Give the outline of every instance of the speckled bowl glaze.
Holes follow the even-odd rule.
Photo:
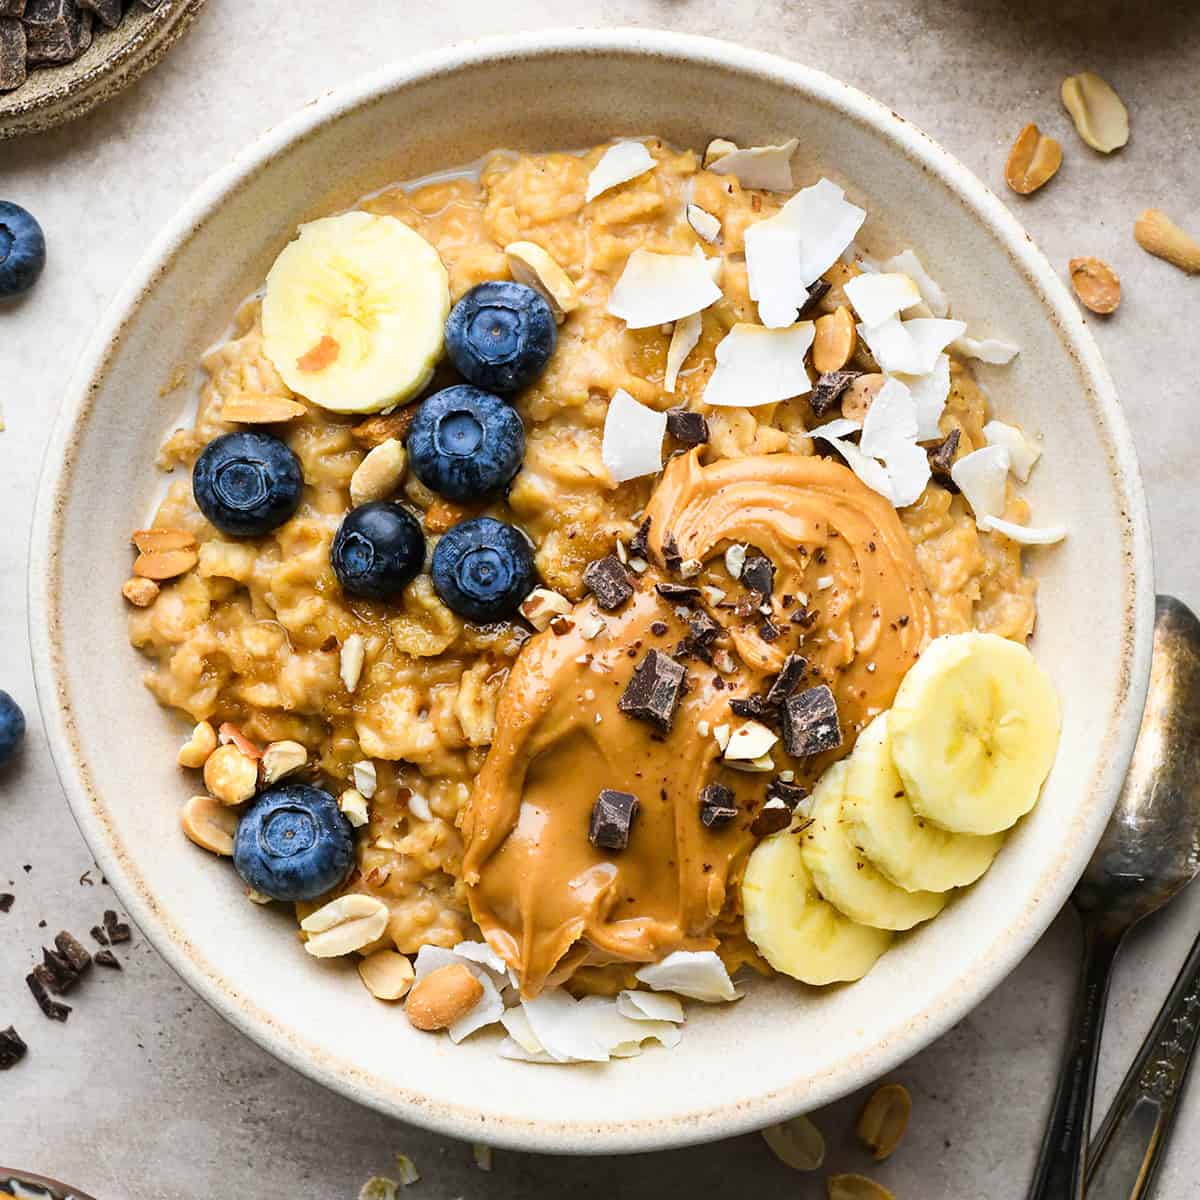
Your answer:
[[[1022,959],[1067,898],[1106,822],[1134,741],[1147,679],[1153,591],[1146,509],[1131,442],[1110,378],[1073,300],[1019,224],[973,175],[911,125],[864,95],[810,68],[715,41],[640,30],[544,33],[469,44],[399,64],[309,106],[256,143],[187,202],[131,277],[80,364],[48,452],[31,552],[31,634],[42,707],[57,765],[81,830],[136,922],[189,984],[234,1024],[282,1060],[364,1105],[470,1140],[555,1152],[588,1153],[645,1150],[731,1135],[822,1105],[890,1070],[959,1020]],[[699,149],[716,133],[746,144],[800,136],[802,180],[827,172],[871,213],[863,243],[876,252],[913,245],[976,334],[1003,333],[1023,347],[1011,368],[980,370],[999,413],[1045,439],[1045,457],[1028,489],[1038,520],[1064,521],[1073,533],[1061,547],[1029,556],[1041,589],[1036,651],[1059,685],[1065,717],[1060,753],[1038,809],[1015,832],[990,873],[931,924],[899,942],[863,982],[818,992],[781,980],[753,983],[737,1005],[692,1008],[680,1048],[610,1065],[556,1068],[503,1061],[486,1033],[462,1045],[413,1031],[399,1012],[370,998],[350,963],[317,963],[300,951],[291,917],[249,904],[233,872],[182,838],[176,811],[193,785],[174,765],[182,728],[141,687],[139,658],[128,646],[120,586],[129,569],[128,532],[144,521],[156,486],[152,462],[185,397],[159,392],[222,331],[238,299],[254,289],[297,225],[384,184],[469,162],[493,148],[581,147],[608,137],[652,133]]]
[[[47,130],[81,116],[118,93],[154,66],[186,30],[206,0],[164,0],[157,9],[147,10],[136,4],[132,5],[115,31],[97,25],[90,48],[72,62],[50,66],[40,66],[30,71],[26,83],[11,92],[0,93],[0,140]]]

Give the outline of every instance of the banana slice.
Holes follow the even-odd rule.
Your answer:
[[[281,252],[268,275],[262,311],[264,349],[289,388],[329,411],[352,413],[375,412],[412,398],[427,384],[443,351],[443,331],[450,304],[447,272],[434,246],[395,217],[352,212],[301,225],[298,237]]]
[[[888,930],[906,930],[937,915],[945,905],[946,896],[928,891],[908,892],[888,880],[854,845],[843,814],[843,804],[850,764],[844,760],[825,772],[814,791],[812,811],[813,824],[799,837],[803,859],[820,894],[843,914],[860,924]]]
[[[855,923],[822,899],[802,858],[799,835],[786,829],[761,841],[751,854],[742,880],[741,891],[746,933],[773,968],[804,983],[816,986],[861,979],[892,944],[892,933]]]
[[[895,884],[909,892],[944,892],[971,884],[986,871],[1003,844],[1004,834],[984,836],[950,833],[915,815],[893,761],[887,713],[877,716],[859,736],[849,762],[842,810],[851,839],[880,872]]]
[[[888,719],[893,758],[915,812],[952,832],[985,835],[1006,830],[1033,807],[1056,754],[1060,728],[1059,702],[1048,676],[1023,645],[991,634],[966,633],[934,639],[903,679]]]

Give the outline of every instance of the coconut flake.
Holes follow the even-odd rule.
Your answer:
[[[883,458],[899,444],[916,442],[918,428],[916,407],[908,388],[898,380],[889,377],[879,390],[865,415],[859,447],[862,452],[873,457]]]
[[[733,985],[723,963],[714,951],[686,951],[680,950],[670,954],[658,963],[640,968],[635,974],[636,978],[656,991],[668,991],[707,1003],[730,1001],[740,998],[740,994]]]
[[[951,344],[951,348],[965,357],[973,358],[992,365],[1006,365],[1019,353],[1019,347],[1012,343],[996,338],[974,339],[963,334],[957,336]]]
[[[926,453],[914,442],[896,443],[882,455],[892,493],[891,499],[895,507],[902,508],[914,503],[920,498],[932,474]]]
[[[1057,525],[1042,527],[1025,526],[995,517],[989,517],[978,522],[979,528],[986,531],[999,533],[1018,543],[1028,545],[1045,545],[1055,543],[1065,538],[1068,532],[1065,526]]]
[[[824,178],[817,183],[796,193],[777,214],[748,227],[745,234],[745,253],[750,295],[758,304],[760,320],[770,329],[791,325],[808,299],[807,287],[832,266],[854,238],[865,219],[866,211],[846,201],[843,189]]]
[[[907,249],[880,264],[882,270],[890,272],[901,272],[909,276],[916,284],[924,301],[934,317],[943,318],[949,314],[949,304],[945,292],[928,273],[915,253],[911,249]]]
[[[657,412],[639,403],[623,389],[618,388],[610,400],[603,432],[601,458],[615,483],[659,472],[662,465],[662,444],[666,429],[667,417],[665,412]]]
[[[934,318],[919,318],[903,322],[893,317],[871,328],[861,322],[857,327],[858,332],[870,349],[881,369],[887,373],[919,376],[931,373],[935,368],[939,356],[950,342],[961,335],[966,326],[963,322]]]
[[[685,1019],[684,1007],[678,997],[667,993],[658,993],[639,990],[623,990],[618,995],[616,1001],[618,1011],[624,1016],[632,1020],[641,1021],[683,1023]]]
[[[500,1020],[508,1034],[528,1054],[545,1054],[544,1048],[534,1033],[523,1005],[518,1005],[505,1011]]]
[[[486,942],[468,941],[463,941],[452,947],[451,953],[472,962],[483,966],[503,979],[507,979],[508,965]]]
[[[707,165],[714,174],[736,176],[743,187],[769,190],[779,192],[791,192],[794,187],[791,165],[791,159],[798,145],[798,139],[793,138],[782,144],[735,149],[722,154]]]
[[[908,387],[916,408],[918,429],[917,441],[928,441],[941,438],[939,424],[950,390],[950,357],[943,353],[938,356],[933,369],[929,374],[920,376],[905,376],[901,381]]]
[[[1028,481],[1031,471],[1041,455],[1041,448],[1025,436],[1019,428],[996,420],[991,420],[984,425],[982,431],[988,446],[1004,446],[1009,451],[1011,472],[1022,482]]]
[[[638,248],[630,255],[609,300],[608,311],[626,322],[627,328],[636,329],[665,324],[699,312],[721,298],[721,290],[714,281],[708,257],[689,254],[662,254]]]
[[[721,228],[721,222],[719,218],[705,210],[697,204],[689,203],[685,211],[687,221],[693,230],[701,239],[710,244],[715,243],[720,234]]]
[[[841,438],[823,433],[821,428],[811,431],[811,436],[820,437],[834,447],[852,471],[862,482],[894,504],[894,495],[888,473],[884,466],[873,458],[861,452],[858,446]]]
[[[590,202],[599,195],[654,168],[655,161],[644,144],[636,141],[617,142],[607,149],[588,176],[585,202]]]
[[[675,323],[667,353],[666,368],[663,384],[664,390],[674,394],[679,372],[688,357],[700,340],[702,329],[702,317],[700,313],[695,313],[681,319]]]
[[[778,739],[777,735],[770,729],[761,723],[751,720],[744,723],[733,730],[724,751],[724,759],[729,760],[752,761],[760,758],[767,754]]]
[[[672,1022],[639,1020],[629,1018],[620,1013],[616,1001],[610,998],[598,996],[588,996],[578,1003],[578,1011],[587,1021],[591,1033],[613,1058],[633,1057],[641,1053],[642,1043],[648,1040],[658,1040],[665,1048],[672,1048],[681,1040],[681,1031]]]
[[[869,327],[876,326],[921,302],[921,294],[915,282],[907,275],[900,273],[887,273],[873,274],[865,273],[844,282],[843,290],[862,322]]]
[[[804,359],[814,340],[815,328],[813,322],[805,321],[786,328],[770,329],[743,323],[735,324],[717,346],[715,352],[716,366],[706,386],[703,398],[708,405],[747,408],[777,402],[807,393],[811,386]]]
[[[981,528],[986,519],[1000,517],[1005,510],[1007,477],[1010,465],[1009,450],[1002,446],[988,446],[959,458],[951,468],[951,476],[972,509],[977,523]]]
[[[852,433],[858,432],[862,429],[860,423],[848,418],[837,418],[824,424],[816,427],[809,431],[809,437],[818,437],[828,440],[842,438]]]
[[[579,1003],[563,989],[547,989],[534,999],[522,1001],[532,1034],[552,1058],[560,1062],[603,1062],[609,1059],[608,1051],[595,1036],[586,1012],[578,1012]]]

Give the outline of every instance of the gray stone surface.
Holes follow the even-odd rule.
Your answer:
[[[32,297],[0,313],[0,398],[9,428],[0,437],[0,681],[32,715],[28,746],[17,768],[0,777],[0,889],[17,892],[14,911],[0,918],[0,1027],[14,1021],[32,1047],[26,1063],[0,1079],[0,1162],[71,1179],[103,1200],[189,1200],[210,1197],[354,1199],[363,1180],[406,1151],[424,1174],[416,1197],[629,1197],[742,1194],[824,1196],[820,1177],[790,1174],[756,1137],[644,1158],[556,1159],[497,1153],[492,1175],[477,1172],[467,1147],[391,1122],[330,1095],[276,1063],[202,1006],[137,937],[121,974],[95,972],[66,1027],[45,1022],[20,984],[40,940],[64,926],[83,933],[114,899],[103,885],[77,881],[92,864],[63,801],[36,718],[25,633],[25,548],[33,493],[47,430],[76,353],[130,266],[191,188],[255,135],[317,94],[394,58],[482,34],[570,23],[663,26],[726,37],[805,60],[866,89],[933,134],[1005,196],[1057,266],[1085,252],[1102,256],[1122,273],[1126,300],[1114,319],[1093,322],[1136,432],[1155,525],[1160,587],[1200,605],[1195,347],[1200,283],[1141,253],[1130,237],[1135,213],[1151,203],[1200,228],[1200,30],[1191,0],[1134,4],[1119,0],[868,0],[853,4],[789,0],[586,0],[568,9],[549,0],[444,0],[430,6],[371,0],[345,5],[280,5],[277,0],[212,0],[193,31],[149,77],[87,119],[50,135],[0,146],[0,196],[27,205],[45,223],[51,262]],[[897,1073],[913,1090],[917,1115],[903,1151],[875,1173],[903,1200],[1001,1200],[1024,1195],[1059,1056],[1078,950],[1076,925],[1068,913],[1006,983],[957,1028]],[[1102,1111],[1200,923],[1200,891],[1193,891],[1135,939],[1120,962],[1101,1074]],[[1079,143],[1056,97],[1061,76],[1087,67],[1105,74],[1131,106],[1134,140],[1117,158],[1102,160]],[[1029,118],[1062,139],[1067,158],[1059,179],[1026,202],[1004,191],[1001,167],[1009,142]],[[1200,1197],[1200,1088],[1193,1086],[1159,1192],[1172,1200]],[[850,1098],[817,1118],[834,1143],[833,1166],[865,1169],[848,1133],[861,1098]],[[1080,653],[1103,653],[1080,630]],[[135,736],[114,713],[113,737]]]

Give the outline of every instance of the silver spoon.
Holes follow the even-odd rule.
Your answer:
[[[47,1177],[0,1167],[0,1197],[13,1196],[41,1200],[92,1200],[86,1194]]]
[[[1186,606],[1169,596],[1157,597],[1151,673],[1147,702],[1129,773],[1109,825],[1072,899],[1083,923],[1085,953],[1067,1050],[1028,1200],[1083,1200],[1086,1145],[1090,1129],[1097,1061],[1112,965],[1124,936],[1135,923],[1165,904],[1200,871],[1200,788],[1196,787],[1200,732],[1200,622]]]

